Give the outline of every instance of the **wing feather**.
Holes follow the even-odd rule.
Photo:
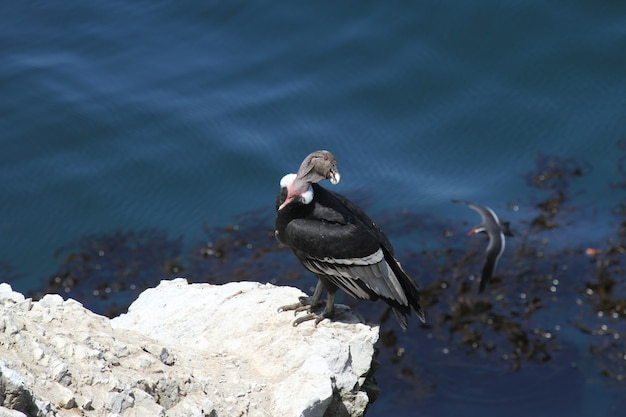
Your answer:
[[[384,258],[383,250],[379,249],[371,255],[362,258],[340,259],[326,257],[322,259],[309,257],[304,258],[303,265],[313,273],[326,275],[331,282],[351,295],[361,299],[376,299],[380,297],[390,300],[394,300],[404,306],[408,306],[406,295],[398,279],[392,269]]]

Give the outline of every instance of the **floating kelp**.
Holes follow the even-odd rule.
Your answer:
[[[39,292],[31,295],[37,298],[46,293],[58,293],[81,302],[88,308],[97,313],[112,317],[126,311],[129,304],[146,288],[157,285],[161,279],[170,279],[179,276],[183,269],[180,263],[182,237],[170,238],[165,231],[152,229],[136,231],[118,231],[111,234],[95,234],[86,236],[56,251],[55,258],[60,260],[60,268],[48,279],[44,288]]]
[[[579,317],[575,324],[580,331],[590,336],[589,347],[589,352],[595,360],[603,375],[621,382],[626,378],[626,286],[624,285],[625,273],[623,262],[626,251],[626,205],[620,203],[612,210],[616,220],[616,225],[614,235],[608,238],[604,247],[590,247],[585,250],[585,254],[589,259],[589,267],[583,274],[584,286],[578,290],[582,298],[582,303],[589,305],[591,314]],[[626,156],[622,156],[618,161],[618,171],[621,176],[618,182],[612,182],[611,185],[615,192],[626,192]],[[618,142],[618,147],[622,153],[626,152],[626,138]]]
[[[185,276],[192,282],[207,282],[217,284],[233,281],[255,281],[276,283],[281,277],[299,277],[306,273],[299,269],[295,260],[289,261],[288,251],[280,245],[275,238],[272,225],[273,221],[273,210],[256,210],[237,216],[235,224],[216,228],[203,227],[204,236],[197,238],[189,260]]]
[[[233,281],[246,281],[277,282],[277,276],[298,277],[305,273],[298,270],[297,262],[284,255],[285,250],[276,242],[271,227],[268,223],[269,215],[261,210],[237,216],[237,224],[213,228],[203,227],[204,237],[198,238],[190,253],[183,253],[182,236],[171,238],[164,230],[152,229],[133,231],[119,231],[109,234],[88,235],[57,250],[55,256],[60,262],[59,268],[47,281],[47,285],[40,291],[31,295],[36,299],[49,292],[58,293],[79,300],[88,308],[97,313],[112,317],[126,311],[131,302],[146,288],[157,285],[160,280],[184,276],[191,282],[207,282],[217,284]]]
[[[16,280],[21,277],[18,273],[17,275],[14,270],[12,265],[8,263],[0,261],[0,275],[2,278],[3,282],[11,282]]]

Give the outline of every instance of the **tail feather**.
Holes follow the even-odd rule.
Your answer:
[[[408,301],[408,305],[402,305],[396,302],[391,302],[390,304],[395,315],[403,330],[406,330],[407,322],[407,315],[410,315],[411,309],[413,309],[421,322],[425,323],[425,315],[423,310],[419,303],[419,289],[416,283],[404,270],[396,259],[385,250],[385,258],[387,262],[391,267],[398,280],[400,283]]]
[[[396,308],[397,307],[392,307],[392,311],[403,331],[406,331],[408,324],[408,322],[406,314],[402,311]]]

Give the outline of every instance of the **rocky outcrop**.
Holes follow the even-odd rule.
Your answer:
[[[0,284],[0,416],[62,416],[67,415],[110,416],[355,416],[363,414],[376,389],[371,377],[371,367],[379,328],[363,324],[347,309],[342,309],[337,321],[324,321],[315,327],[311,321],[293,328],[293,312],[277,313],[278,307],[295,301],[302,293],[294,288],[247,282],[231,283],[219,286],[204,284],[189,285],[184,279],[176,279],[147,290],[130,306],[128,313],[111,320],[93,313],[74,300],[64,300],[58,295],[47,295],[36,303],[13,291],[7,284]]]

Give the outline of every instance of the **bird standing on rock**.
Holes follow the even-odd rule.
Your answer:
[[[281,311],[291,310],[308,312],[308,314],[294,321],[294,326],[314,318],[316,324],[327,318],[331,319],[334,314],[334,300],[337,289],[341,289],[357,299],[376,300],[380,298],[389,305],[403,330],[407,328],[407,317],[413,309],[423,323],[424,314],[419,304],[418,285],[406,273],[394,257],[393,249],[387,237],[363,211],[343,196],[325,189],[316,183],[328,178],[332,184],[337,184],[341,178],[335,157],[325,149],[310,154],[305,158],[296,174],[288,174],[280,180],[281,189],[276,202],[276,236],[281,243],[290,247],[303,266],[317,276],[318,282],[312,297],[301,297],[299,303],[280,307]],[[324,288],[329,295],[324,309],[319,315],[313,311],[324,305],[321,299]]]
[[[483,292],[487,283],[491,278],[495,270],[497,263],[505,248],[505,236],[513,237],[513,235],[509,228],[509,222],[500,222],[494,211],[488,207],[475,204],[466,201],[456,200],[452,200],[453,203],[460,203],[465,205],[479,213],[482,219],[481,223],[473,228],[468,232],[468,236],[483,232],[487,234],[489,238],[489,243],[486,250],[486,260],[482,272],[479,288],[479,293]]]

